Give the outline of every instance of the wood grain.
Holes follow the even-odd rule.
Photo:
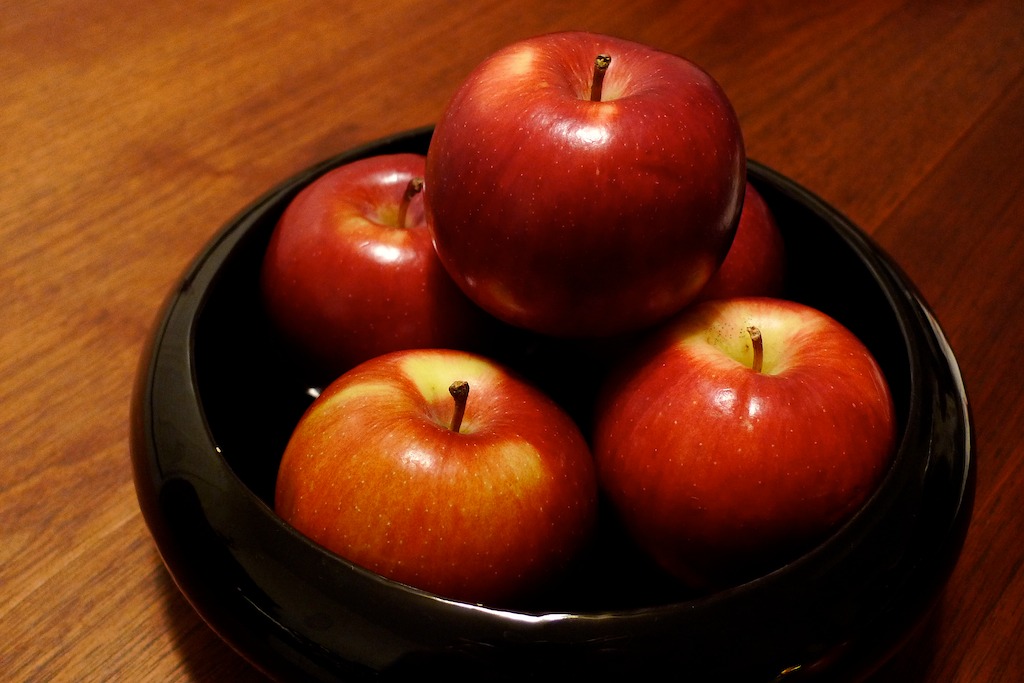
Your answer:
[[[977,502],[964,552],[936,611],[904,651],[875,676],[875,681],[1004,681],[1024,679],[1024,464],[1019,321],[1024,295],[1024,175],[1020,168],[1024,109],[1024,8],[1019,1],[814,3],[623,0],[617,3],[481,2],[151,2],[67,0],[42,3],[6,3],[0,10],[0,321],[0,530],[0,667],[6,680],[258,681],[261,677],[201,622],[167,577],[138,509],[129,475],[127,415],[137,361],[160,304],[194,254],[226,220],[278,180],[345,148],[435,120],[457,83],[481,58],[514,39],[567,27],[607,32],[682,54],[705,66],[728,91],[743,123],[749,154],[811,188],[875,236],[916,282],[950,337],[970,393],[979,454]]]

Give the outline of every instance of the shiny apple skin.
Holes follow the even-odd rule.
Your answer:
[[[606,336],[635,330],[660,321],[692,301],[720,264],[735,233],[745,184],[745,154],[739,121],[723,90],[706,72],[683,58],[620,39],[590,33],[568,32],[535,37],[505,47],[482,62],[456,91],[437,124],[427,155],[426,196],[427,219],[441,263],[472,300],[501,320],[545,334],[564,337]],[[602,52],[611,56],[600,102],[589,101],[595,57]]]
[[[480,356],[449,350],[417,350],[391,353],[364,363],[332,383],[306,411],[290,440],[280,463],[274,506],[283,519],[329,550],[379,574],[447,598],[493,604],[520,597],[554,579],[588,540],[596,522],[597,484],[590,448],[574,422],[548,397],[501,366]],[[454,380],[468,381],[470,391],[460,432],[450,429],[453,400],[448,390]]]
[[[635,539],[665,570],[697,589],[722,588],[769,572],[805,551],[854,514],[877,488],[894,455],[896,430],[893,403],[886,380],[873,356],[852,333],[828,316],[802,304],[767,298],[743,298],[704,302],[685,311],[609,380],[597,417],[594,446],[600,482]],[[764,342],[764,371],[753,371],[749,325],[759,328]]]
[[[438,262],[424,219],[422,192],[411,200],[404,227],[397,226],[398,208],[411,178],[424,176],[424,155],[402,153],[372,156],[333,169],[304,188],[287,206],[273,233],[262,264],[262,293],[267,311],[279,330],[331,378],[374,356],[401,349],[431,347],[463,348],[474,344],[485,315],[460,292]]]
[[[749,181],[746,186],[744,202],[734,239],[722,264],[696,298],[695,302],[713,299],[722,299],[749,296],[780,297],[784,290],[786,263],[786,250],[783,236],[769,208],[760,194]]]

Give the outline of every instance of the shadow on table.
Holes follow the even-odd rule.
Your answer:
[[[180,653],[189,679],[199,683],[229,681],[236,683],[266,683],[270,680],[253,666],[219,637],[200,617],[181,593],[166,569],[162,565],[159,574],[164,595],[164,608],[171,628],[176,650]]]
[[[934,680],[933,673],[937,649],[937,634],[943,618],[944,610],[943,594],[940,594],[934,607],[910,635],[904,645],[881,667],[866,679],[865,683],[929,683]]]

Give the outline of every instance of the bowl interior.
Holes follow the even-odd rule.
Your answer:
[[[257,283],[263,252],[278,218],[298,189],[329,168],[362,155],[400,151],[426,152],[429,136],[425,134],[395,143],[338,157],[306,172],[267,197],[244,218],[239,240],[220,264],[195,321],[193,348],[197,393],[211,435],[236,477],[271,510],[278,463],[293,427],[318,390],[334,378],[321,375],[282,342],[263,312]],[[865,342],[882,366],[892,390],[901,432],[907,420],[911,383],[907,336],[891,297],[873,264],[864,257],[874,249],[857,231],[841,231],[823,221],[812,201],[770,171],[752,162],[748,175],[772,210],[786,238],[788,267],[785,297],[817,307],[842,322]],[[547,592],[510,607],[538,612],[567,611],[590,613],[634,609],[682,601],[694,596],[655,569],[634,549],[608,510],[604,509],[596,542],[568,573]],[[586,434],[590,403],[610,363],[606,345],[581,346],[579,342],[550,339],[497,325],[495,335],[484,351],[532,378],[576,416]]]

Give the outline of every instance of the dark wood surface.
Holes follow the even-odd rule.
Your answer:
[[[1019,0],[817,3],[621,0],[614,3],[490,2],[150,2],[7,2],[0,11],[0,345],[0,521],[0,669],[5,680],[260,680],[258,675],[201,622],[170,581],[141,517],[130,478],[127,417],[137,360],[161,302],[191,258],[226,220],[277,181],[331,154],[393,132],[433,122],[460,79],[486,55],[517,38],[570,27],[616,34],[689,57],[709,70],[724,86],[742,119],[749,154],[812,189],[870,232],[915,281],[950,337],[972,398],[979,458],[976,511],[962,556],[934,614],[875,681],[1014,681],[1024,679],[1024,468],[1020,324],[1024,294],[1024,172],[1024,6]]]

